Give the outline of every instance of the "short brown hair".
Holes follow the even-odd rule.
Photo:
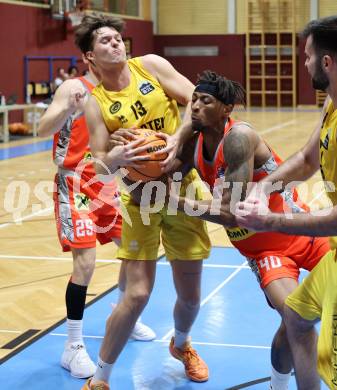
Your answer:
[[[120,18],[112,16],[98,15],[87,15],[83,17],[80,25],[76,28],[75,35],[75,44],[84,54],[89,51],[93,49],[94,33],[97,30],[103,27],[109,27],[114,29],[120,33],[124,30],[125,22]]]

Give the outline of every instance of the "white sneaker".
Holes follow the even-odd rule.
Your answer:
[[[80,343],[70,343],[72,344],[66,342],[64,351],[61,358],[61,366],[70,371],[71,376],[78,378],[88,378],[94,375],[96,370],[96,366],[91,359],[88,354],[84,345]]]
[[[134,328],[132,332],[131,331],[130,339],[141,341],[151,341],[155,339],[156,335],[154,331],[149,327],[141,322],[140,318],[136,323]]]
[[[139,318],[136,323],[134,328],[129,338],[134,340],[141,341],[151,341],[155,339],[156,338],[156,334],[155,333],[151,328],[146,325],[142,323],[141,319]],[[111,306],[113,311],[117,305],[118,304],[112,303]]]

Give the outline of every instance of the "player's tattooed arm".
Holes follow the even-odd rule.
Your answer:
[[[233,227],[237,226],[234,214],[235,206],[237,202],[245,197],[247,190],[248,183],[252,181],[254,165],[254,155],[258,137],[254,131],[245,125],[241,125],[232,129],[230,133],[226,136],[223,149],[225,160],[227,164],[224,174],[224,177],[217,180],[213,189],[213,196],[212,200],[194,201],[186,198],[184,203],[180,198],[178,209],[189,214],[188,210],[194,215],[204,220],[220,224],[226,227]]]
[[[236,226],[236,222],[235,217],[232,212],[235,208],[235,204],[246,197],[248,183],[252,181],[254,166],[254,155],[256,144],[256,136],[252,129],[246,126],[241,126],[231,131],[225,139],[223,151],[225,160],[228,164],[225,173],[225,184],[215,189],[218,197],[222,192],[222,197],[219,217],[223,225],[230,227]]]

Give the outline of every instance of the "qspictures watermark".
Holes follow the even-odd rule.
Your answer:
[[[122,217],[124,222],[132,226],[132,220],[124,203],[120,201],[116,185],[110,183],[119,183],[123,192],[130,193],[135,190],[141,191],[139,206],[141,219],[144,225],[150,225],[151,221],[150,215],[160,212],[166,206],[168,215],[177,215],[180,208],[187,216],[199,217],[207,213],[214,216],[222,216],[222,200],[225,191],[231,191],[229,206],[230,213],[234,214],[236,204],[241,200],[244,189],[243,183],[239,182],[230,183],[223,178],[217,180],[212,190],[213,196],[207,204],[198,201],[198,195],[201,186],[211,191],[208,183],[196,181],[186,185],[180,172],[174,173],[169,186],[161,181],[156,180],[145,183],[137,182],[130,184],[123,182],[128,173],[127,169],[121,168],[112,173],[102,162],[94,161],[103,165],[108,175],[97,175],[84,179],[85,165],[80,163],[75,171],[68,171],[73,179],[72,197],[80,199],[86,199],[88,212],[92,213],[103,207],[114,207]],[[22,219],[29,213],[33,214],[42,213],[46,216],[52,215],[54,206],[53,196],[57,198],[56,187],[54,181],[41,181],[33,186],[24,180],[16,180],[9,183],[5,190],[3,207],[6,213],[10,215],[10,221],[18,224],[22,223]],[[267,204],[270,193],[277,191],[283,197],[284,211],[286,218],[292,218],[293,213],[304,212],[299,203],[294,200],[293,188],[302,183],[302,195],[301,200],[305,202],[322,188],[321,182],[314,183],[311,192],[308,183],[294,182],[287,184],[283,190],[282,182],[272,184],[268,182],[262,190],[254,183],[248,183],[247,187],[257,191],[256,197],[264,197],[263,203]],[[105,233],[114,227],[117,220],[113,220],[108,226],[103,227],[97,226],[93,221],[93,228],[98,233]],[[95,192],[94,199],[86,194],[89,188],[93,188],[98,185],[99,190]],[[326,190],[331,192],[336,190],[334,184],[330,182],[325,185]],[[324,212],[329,213],[332,207],[331,201],[327,206],[325,199]],[[313,215],[322,215],[322,209],[309,211]],[[180,194],[182,187],[184,187],[186,201],[182,201]],[[262,207],[260,215],[266,215],[266,210]],[[76,207],[76,202],[70,202],[69,207]],[[30,200],[32,195],[36,198],[33,204]],[[61,170],[59,174],[68,174]]]

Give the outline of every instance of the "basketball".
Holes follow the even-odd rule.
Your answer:
[[[151,130],[147,129],[138,129],[140,133],[137,137],[141,138],[145,137],[145,140],[136,147],[147,145],[148,147],[145,151],[138,154],[138,156],[149,155],[150,159],[146,161],[142,161],[138,162],[139,168],[125,166],[128,171],[127,178],[133,181],[138,181],[147,182],[155,179],[161,176],[163,173],[161,170],[160,162],[166,159],[167,153],[155,155],[156,152],[166,147],[166,141],[156,135],[156,131]]]
[[[12,134],[17,134],[19,130],[20,123],[14,122],[16,123],[12,123],[7,127],[9,128],[9,132]]]

